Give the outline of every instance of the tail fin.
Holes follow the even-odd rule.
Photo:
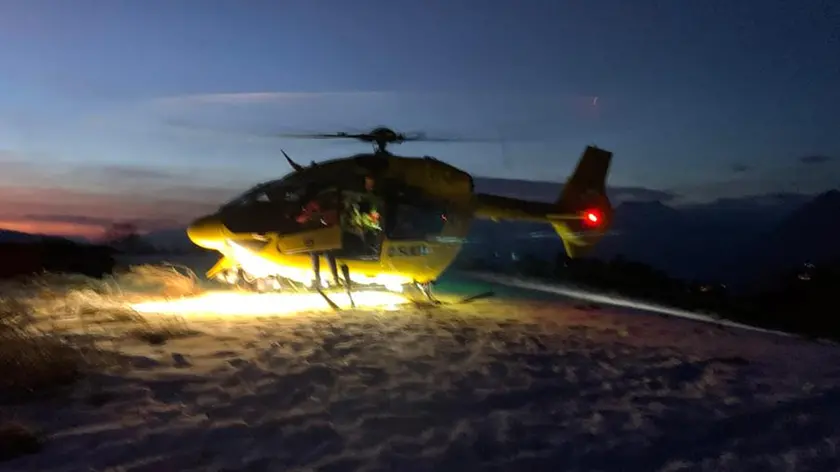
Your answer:
[[[573,173],[566,183],[557,201],[558,214],[549,215],[550,222],[562,239],[568,256],[573,258],[582,255],[602,238],[610,226],[612,218],[612,206],[606,194],[606,182],[613,153],[593,146],[587,146]]]

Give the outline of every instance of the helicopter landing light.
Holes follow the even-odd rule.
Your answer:
[[[229,239],[226,256],[237,262],[242,269],[251,276],[259,278],[271,276],[278,276],[298,282],[310,287],[314,282],[314,273],[308,269],[278,265]],[[404,276],[385,273],[381,273],[371,276],[360,273],[353,273],[351,277],[352,282],[359,285],[381,285],[394,292],[402,292],[402,285],[412,282],[410,278]],[[327,284],[327,279],[322,279],[322,284]]]
[[[298,293],[268,294],[233,292],[209,292],[198,296],[169,300],[150,300],[134,304],[132,308],[140,313],[149,314],[175,315],[196,317],[267,316],[293,316],[303,313],[308,313],[331,310],[323,298],[318,293]],[[353,294],[353,299],[357,307],[365,309],[394,310],[409,301],[403,295],[396,293],[372,291],[362,291]],[[350,307],[350,301],[346,294],[338,293],[329,295],[341,307]]]

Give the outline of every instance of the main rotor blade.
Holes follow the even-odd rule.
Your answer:
[[[496,138],[461,137],[445,137],[441,136],[439,137],[429,136],[425,133],[409,133],[404,135],[404,141],[419,142],[495,142],[500,141]]]
[[[163,121],[167,126],[196,132],[258,138],[277,139],[287,138],[292,139],[312,139],[319,140],[342,139],[355,139],[363,141],[373,141],[374,137],[370,133],[364,132],[347,132],[325,133],[272,132],[268,131],[225,129],[207,126],[174,119]],[[473,143],[491,143],[505,141],[499,138],[493,138],[446,136],[430,136],[424,132],[414,132],[410,133],[396,133],[399,141],[404,142]]]
[[[326,133],[314,133],[310,134],[302,133],[273,133],[272,135],[276,137],[281,137],[303,139],[326,139],[349,138],[357,138],[360,136],[344,133],[334,133],[330,134]]]

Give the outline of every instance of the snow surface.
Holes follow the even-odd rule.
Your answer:
[[[606,308],[592,309],[561,300],[525,300],[509,297],[432,308],[407,307],[398,311],[313,312],[296,316],[186,320],[195,333],[157,346],[110,331],[111,343],[128,365],[89,377],[67,400],[17,406],[3,414],[40,427],[49,435],[44,451],[0,464],[1,471],[303,471],[336,472],[362,470],[417,471],[478,470],[533,471],[693,471],[834,471],[840,469],[840,348],[799,339]]]

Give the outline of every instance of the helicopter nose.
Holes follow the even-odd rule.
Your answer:
[[[194,244],[207,249],[217,249],[224,244],[227,234],[226,229],[220,219],[215,214],[197,219],[187,227],[187,234],[189,238]]]

